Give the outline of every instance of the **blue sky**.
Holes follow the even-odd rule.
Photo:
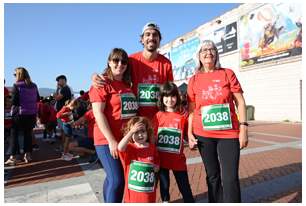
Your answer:
[[[40,87],[55,88],[56,84],[55,77],[64,73],[68,79],[68,84],[77,92],[82,89],[87,90],[90,85],[90,76],[95,72],[102,72],[106,65],[106,59],[111,49],[115,47],[122,47],[130,54],[142,50],[142,46],[139,42],[139,38],[143,25],[149,21],[155,21],[160,27],[163,38],[161,44],[165,44],[184,34],[240,5],[238,4],[212,3],[192,4],[105,4],[28,4],[4,4],[4,59],[6,86],[11,86],[14,82],[13,72],[16,67],[21,66],[27,68],[33,81]]]

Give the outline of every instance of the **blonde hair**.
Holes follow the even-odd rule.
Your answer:
[[[23,81],[28,85],[32,84],[32,82],[29,74],[27,70],[23,67],[18,67],[15,69],[16,81]]]
[[[123,128],[123,135],[125,136],[130,130],[132,126],[139,122],[145,125],[145,129],[147,133],[148,138],[147,139],[148,143],[150,139],[153,138],[153,133],[154,131],[152,126],[148,118],[140,116],[135,116],[137,117],[132,117]]]

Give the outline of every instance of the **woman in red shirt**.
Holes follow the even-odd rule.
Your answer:
[[[124,189],[124,178],[122,165],[118,157],[117,145],[122,138],[121,126],[130,118],[137,114],[138,106],[136,98],[131,88],[131,82],[130,69],[128,65],[128,55],[123,49],[115,48],[111,52],[108,58],[107,67],[104,73],[108,82],[103,87],[99,88],[91,87],[89,92],[90,100],[92,104],[93,112],[96,120],[94,128],[94,143],[98,157],[103,165],[106,174],[106,178],[104,182],[103,189],[104,202],[109,203],[121,203]]]
[[[240,149],[246,147],[248,143],[246,115],[246,109],[243,91],[239,82],[232,70],[220,67],[218,51],[216,46],[213,41],[205,40],[202,44],[198,53],[199,63],[196,74],[190,78],[187,91],[189,104],[189,111],[188,132],[189,144],[192,149],[197,144],[207,173],[208,197],[209,202],[241,202],[241,196],[239,180],[239,167]],[[238,110],[240,123],[235,112],[235,104]]]

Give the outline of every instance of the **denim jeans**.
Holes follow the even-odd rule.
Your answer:
[[[104,202],[107,203],[122,203],[124,190],[124,174],[122,165],[119,158],[115,159],[111,156],[110,152],[109,147],[108,145],[97,145],[95,146],[97,155],[103,166],[106,174],[106,177],[103,184],[103,194]]]

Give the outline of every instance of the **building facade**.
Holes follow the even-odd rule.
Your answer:
[[[278,3],[275,4],[244,4],[193,30],[164,45],[160,49],[160,53],[168,57],[172,62],[175,81],[180,86],[183,82],[188,83],[188,79],[195,73],[194,69],[198,61],[195,55],[199,48],[200,42],[206,39],[212,40],[216,43],[220,56],[221,67],[232,69],[236,74],[241,84],[244,91],[244,96],[247,104],[255,107],[254,116],[255,120],[274,121],[302,121],[302,8],[301,4]]]

